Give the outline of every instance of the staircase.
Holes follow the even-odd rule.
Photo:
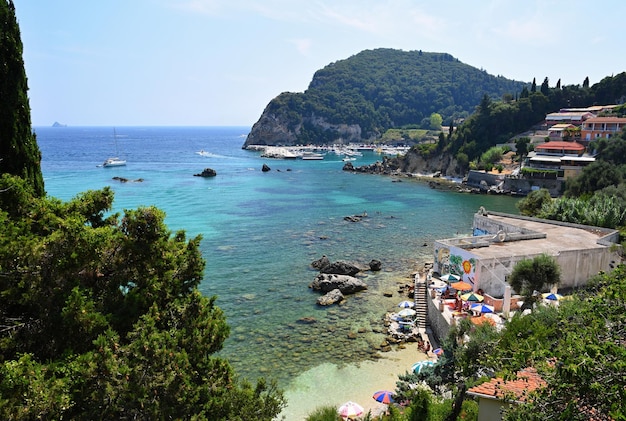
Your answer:
[[[428,290],[425,278],[420,278],[419,273],[415,275],[414,284],[414,308],[416,312],[416,324],[420,332],[425,332],[428,325],[428,306],[427,302],[428,298]]]

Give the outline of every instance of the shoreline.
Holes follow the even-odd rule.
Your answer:
[[[284,419],[288,421],[303,420],[317,408],[324,406],[333,406],[337,408],[347,401],[353,401],[364,407],[365,413],[369,411],[374,416],[385,410],[385,405],[375,401],[371,395],[380,390],[395,390],[399,375],[404,374],[411,369],[412,364],[430,358],[424,352],[417,350],[416,343],[408,343],[402,348],[397,348],[391,351],[381,354],[381,358],[375,361],[365,361],[358,363],[352,363],[341,366],[325,363],[304,372],[293,380],[285,391],[287,405],[277,419]]]

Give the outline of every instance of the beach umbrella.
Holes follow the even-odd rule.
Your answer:
[[[449,273],[441,276],[439,279],[446,282],[457,282],[461,280],[461,278],[460,276]]]
[[[403,301],[398,304],[398,307],[405,308],[413,308],[415,304],[414,303],[413,301]]]
[[[338,408],[338,412],[339,416],[345,420],[361,416],[364,412],[364,408],[358,404],[349,400]]]
[[[398,312],[398,316],[403,317],[410,317],[415,315],[416,313],[416,311],[410,308],[406,308]]]
[[[471,305],[471,310],[478,311],[481,313],[493,313],[496,309],[492,306],[480,303],[476,303]]]
[[[452,283],[450,286],[456,290],[461,291],[467,291],[472,289],[472,285],[471,285],[468,283],[463,281],[459,281],[459,282]]]
[[[461,295],[461,299],[464,301],[482,302],[485,299],[482,295],[471,292]]]
[[[383,390],[374,393],[372,397],[378,402],[385,404],[389,404],[394,402],[393,396],[394,392]]]
[[[564,297],[560,294],[556,293],[545,293],[541,295],[544,299],[556,301],[561,299]]]
[[[416,363],[412,365],[411,370],[415,373],[420,373],[423,368],[430,366],[434,366],[434,361],[428,360],[424,360]]]

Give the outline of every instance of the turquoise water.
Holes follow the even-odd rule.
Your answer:
[[[216,295],[231,327],[231,335],[221,353],[230,360],[241,375],[254,379],[260,375],[276,378],[284,388],[302,372],[325,363],[342,364],[370,359],[376,346],[382,342],[382,316],[399,301],[398,284],[409,280],[412,273],[431,258],[433,240],[471,233],[472,216],[480,206],[493,210],[516,213],[515,198],[464,194],[432,190],[425,184],[406,179],[395,183],[390,177],[345,173],[341,158],[330,155],[323,161],[282,161],[261,158],[258,152],[241,150],[249,127],[116,127],[120,155],[128,161],[127,167],[103,168],[98,166],[115,151],[113,128],[83,127],[56,128],[38,127],[34,130],[43,155],[42,164],[47,194],[66,200],[85,190],[111,186],[115,192],[115,211],[153,204],[167,212],[166,222],[172,231],[183,229],[190,235],[203,235],[201,248],[207,264],[200,290],[207,295]],[[366,292],[350,296],[343,306],[319,308],[314,304],[318,295],[307,288],[316,274],[309,264],[325,254],[332,260],[346,260],[365,265],[372,259],[382,260],[383,270],[379,273],[364,272],[364,279],[370,288]],[[215,169],[218,177],[208,179],[192,176],[207,167]],[[360,165],[373,162],[381,157],[370,152],[352,164]],[[347,222],[342,217],[364,212],[369,216],[358,223]],[[144,181],[123,183],[111,179],[115,176]],[[309,325],[298,321],[310,316],[317,321]],[[273,169],[265,174],[260,170],[264,162]],[[210,152],[209,157],[196,154],[200,150]],[[384,297],[383,292],[395,293],[391,298]],[[356,340],[348,337],[350,332],[356,333]]]

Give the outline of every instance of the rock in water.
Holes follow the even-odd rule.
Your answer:
[[[271,170],[271,169],[267,164],[263,164],[262,168],[262,172],[267,172]]]
[[[335,289],[330,291],[326,294],[322,296],[317,299],[317,304],[321,306],[326,306],[334,304],[343,300],[344,296],[339,289]]]
[[[367,289],[367,285],[360,279],[347,275],[325,274],[319,274],[309,286],[311,289],[325,293],[329,292],[335,289],[339,289],[344,294],[352,294]]]
[[[382,262],[376,259],[372,259],[369,264],[370,268],[370,270],[375,271],[380,271],[382,266]]]
[[[194,176],[205,177],[215,177],[217,174],[215,170],[211,168],[206,168],[199,174],[194,174]]]

